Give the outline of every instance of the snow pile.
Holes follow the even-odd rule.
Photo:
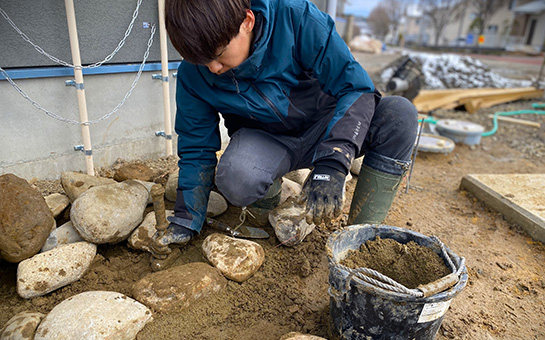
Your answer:
[[[407,54],[420,65],[425,84],[424,87],[430,89],[461,88],[503,88],[528,87],[532,85],[532,82],[528,80],[515,80],[503,77],[497,73],[491,71],[489,67],[484,64],[480,61],[471,57],[451,54],[410,53]],[[395,70],[387,69],[381,75],[382,80],[386,82]]]

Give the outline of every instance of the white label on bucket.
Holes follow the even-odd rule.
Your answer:
[[[434,320],[438,319],[444,315],[448,309],[452,300],[440,302],[435,303],[431,303],[425,304],[418,320],[418,323],[422,323],[434,321]]]

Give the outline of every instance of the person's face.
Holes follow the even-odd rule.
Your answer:
[[[204,65],[213,73],[219,75],[224,73],[229,70],[238,66],[246,60],[249,56],[250,48],[253,38],[253,29],[255,22],[255,18],[253,13],[251,10],[247,10],[247,14],[246,18],[240,27],[239,33],[230,41],[228,45],[218,50],[217,54],[217,58]]]

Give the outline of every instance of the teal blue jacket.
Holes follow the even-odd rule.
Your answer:
[[[296,136],[301,134],[316,121],[335,110],[327,129],[326,136],[316,149],[313,163],[323,160],[335,160],[348,170],[354,157],[358,155],[380,96],[375,91],[374,85],[361,65],[355,61],[343,39],[337,33],[333,20],[306,0],[252,0],[251,8],[256,16],[255,37],[250,57],[237,67],[221,75],[212,74],[206,66],[193,64],[183,61],[178,68],[176,97],[177,105],[175,129],[178,135],[179,175],[178,190],[175,215],[187,220],[186,227],[200,232],[205,217],[209,194],[213,184],[214,170],[217,162],[215,153],[221,146],[219,127],[219,112],[224,117],[229,136],[242,127],[261,129],[276,134]]]

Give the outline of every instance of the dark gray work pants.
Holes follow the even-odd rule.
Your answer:
[[[230,203],[237,206],[247,206],[265,196],[274,180],[293,170],[311,167],[315,149],[322,139],[326,131],[328,120],[319,121],[301,137],[274,135],[261,130],[243,128],[239,130],[232,136],[229,144],[219,161],[215,181],[217,187]],[[405,98],[397,96],[390,96],[381,99],[373,117],[359,156],[365,155],[363,163],[376,170],[395,175],[402,175],[409,165],[417,130],[417,112],[412,103]]]

